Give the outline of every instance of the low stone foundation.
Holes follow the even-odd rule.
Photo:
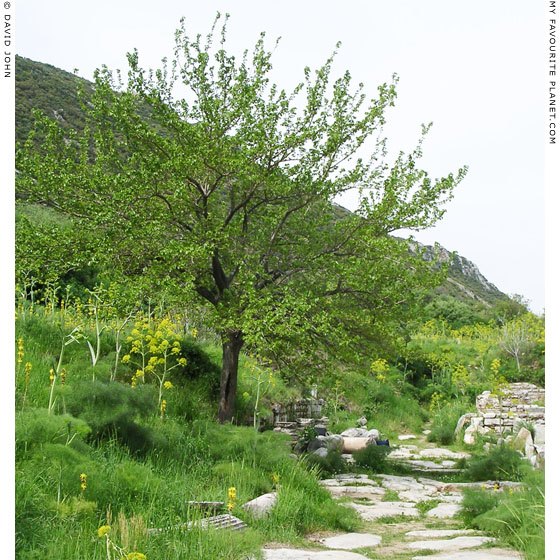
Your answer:
[[[496,395],[487,390],[476,398],[477,415],[482,418],[480,424],[481,428],[488,428],[500,433],[513,432],[514,426],[524,421],[530,422],[534,424],[545,424],[545,390],[529,383],[513,383],[501,390],[502,395]]]

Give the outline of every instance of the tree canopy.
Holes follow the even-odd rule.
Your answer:
[[[164,59],[158,71],[142,70],[137,51],[128,55],[129,67],[127,84],[105,67],[96,72],[94,94],[82,98],[87,125],[84,131],[64,131],[58,123],[38,114],[32,133],[16,157],[19,194],[27,200],[48,205],[72,218],[74,233],[95,239],[91,257],[108,264],[115,274],[164,281],[182,295],[185,305],[205,305],[224,346],[219,412],[220,422],[233,418],[239,352],[244,344],[281,367],[302,367],[331,353],[351,355],[362,351],[365,340],[382,338],[419,291],[437,284],[439,277],[410,245],[389,235],[400,229],[419,230],[433,225],[443,214],[443,208],[466,169],[433,181],[417,164],[426,127],[417,148],[409,156],[401,152],[392,164],[386,163],[386,147],[382,132],[385,111],[396,99],[396,80],[379,86],[376,99],[367,100],[362,83],[355,87],[348,72],[333,81],[330,76],[335,53],[315,73],[305,67],[303,81],[290,93],[269,82],[271,59],[263,33],[251,53],[246,51],[240,60],[225,51],[227,18],[218,31],[219,15],[209,35],[190,39],[183,22],[177,33],[173,62]],[[336,196],[355,188],[360,192],[359,208],[352,213],[333,203]]]

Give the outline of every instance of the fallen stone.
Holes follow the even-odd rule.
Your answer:
[[[342,451],[343,447],[343,436],[336,434],[326,436],[326,446],[328,451],[333,450]]]
[[[415,556],[410,560],[522,560],[523,556],[515,551],[505,549],[491,548],[493,549],[474,550],[468,550],[446,553],[441,553],[434,555],[427,555]]]
[[[318,436],[312,440],[308,442],[307,450],[308,452],[312,452],[318,449],[323,448],[327,448],[327,437],[325,436]]]
[[[351,550],[359,548],[371,547],[378,546],[382,540],[381,536],[365,533],[349,533],[323,539],[321,541],[322,544],[328,548],[335,549]]]
[[[452,518],[461,510],[461,506],[457,504],[453,503],[440,503],[439,505],[432,509],[426,512],[426,516],[430,517],[445,518]]]
[[[248,527],[243,521],[230,514],[222,514],[187,523],[179,526],[162,528],[150,528],[146,531],[148,535],[155,534],[168,530],[184,527],[188,530],[192,529],[194,527],[204,529],[209,529],[211,528],[215,530],[227,529],[232,530],[243,530]]]
[[[533,443],[533,439],[531,433],[527,428],[523,427],[521,427],[516,437],[514,443],[519,445],[524,448],[527,444],[527,442],[530,442],[531,446]]]
[[[427,429],[425,430],[424,430],[421,432],[425,435],[429,435],[431,432],[431,430]]]
[[[366,437],[370,438],[368,439],[373,439],[377,441],[380,439],[380,435],[378,430],[376,429],[372,429],[367,431]]]
[[[454,432],[455,438],[467,422],[470,422],[471,418],[472,418],[477,415],[474,413],[466,413],[460,417],[456,425],[456,427]]]
[[[368,560],[367,557],[357,553],[337,550],[323,550],[319,551],[313,550],[299,550],[293,549],[280,548],[276,549],[262,549],[264,560]]]
[[[367,419],[363,416],[356,421],[358,427],[363,427],[367,425]]]
[[[351,437],[343,436],[343,447],[342,449],[343,453],[350,453],[350,454],[363,449],[374,441],[366,437]]]
[[[363,428],[349,428],[341,433],[340,435],[345,438],[347,437],[350,438],[355,438],[359,437],[362,438],[367,437],[367,432],[369,431]]]
[[[535,436],[534,441],[535,445],[538,445],[545,444],[545,425],[543,424],[535,424],[534,426],[534,430]]]
[[[463,439],[464,443],[468,445],[474,445],[476,442],[476,438],[475,434],[477,433],[477,427],[473,425],[471,425],[466,428]]]
[[[412,537],[434,538],[455,536],[469,534],[476,532],[472,529],[465,529],[463,530],[418,530],[407,532],[405,536]]]
[[[412,439],[416,439],[416,436],[411,434],[404,434],[398,436],[398,440],[404,441],[407,440]]]
[[[317,449],[312,452],[313,455],[316,455],[322,458],[326,458],[328,453],[328,451],[326,447],[322,447]]]
[[[452,539],[420,541],[415,541],[408,544],[409,548],[420,550],[451,551],[469,548],[474,548],[490,542],[495,542],[495,539],[491,537],[477,536],[462,536]]]
[[[277,492],[272,492],[260,496],[244,504],[242,507],[244,510],[250,513],[255,517],[259,518],[263,517],[269,513],[276,503],[277,499]]]

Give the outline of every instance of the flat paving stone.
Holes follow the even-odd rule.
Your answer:
[[[357,553],[338,550],[323,550],[319,551],[311,550],[304,550],[280,548],[278,549],[264,549],[262,550],[265,560],[368,560],[367,557]]]
[[[416,436],[411,434],[404,434],[398,436],[398,440],[403,441],[412,439],[416,439]]]
[[[358,478],[348,478],[346,479],[326,479],[319,482],[320,486],[333,486],[358,485],[379,487],[379,484],[376,482],[368,479]]]
[[[386,492],[386,489],[380,487],[366,486],[334,486],[332,487],[328,486],[324,488],[334,497],[349,496],[356,498],[364,498],[381,499]]]
[[[378,475],[382,480],[381,485],[388,489],[396,491],[415,490],[420,491],[427,489],[424,485],[418,482],[412,477],[408,477],[393,475],[388,475],[382,474]]]
[[[449,551],[454,551],[467,548],[475,548],[491,542],[495,542],[495,539],[491,537],[477,536],[460,536],[452,539],[438,540],[416,541],[409,543],[408,547],[413,549],[422,550]]]
[[[490,548],[492,549],[475,550],[477,551],[467,550],[459,551],[448,553],[440,553],[433,555],[428,555],[414,556],[411,560],[522,560],[523,558],[521,554],[512,550],[497,548]]]
[[[381,502],[371,505],[365,505],[352,503],[348,504],[355,509],[363,520],[368,521],[372,521],[384,517],[405,516],[418,517],[419,513],[414,503],[396,502]]]
[[[433,448],[431,449],[425,449],[420,451],[420,456],[430,458],[447,458],[452,459],[471,458],[470,454],[464,452],[460,452],[456,453],[444,448]]]
[[[381,536],[365,533],[348,533],[327,538],[321,540],[321,543],[325,546],[332,549],[338,549],[351,550],[359,548],[371,547],[378,546],[382,540]]]
[[[457,530],[417,530],[407,532],[406,536],[410,537],[433,538],[447,537],[463,535],[470,534],[474,533],[475,531],[471,529]]]
[[[460,511],[461,507],[460,505],[453,503],[442,503],[434,508],[426,512],[426,517],[448,518],[452,518]]]

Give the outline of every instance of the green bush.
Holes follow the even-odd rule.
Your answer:
[[[460,514],[467,526],[472,526],[472,523],[475,518],[496,507],[498,503],[499,497],[492,489],[465,488],[463,492],[463,500],[461,503],[461,510]]]
[[[469,404],[463,401],[453,401],[445,404],[436,410],[430,429],[431,431],[427,438],[431,442],[436,442],[442,445],[450,445],[455,439],[455,428],[460,417],[471,408]]]
[[[465,474],[469,479],[474,481],[493,480],[504,480],[521,481],[530,469],[530,466],[524,461],[519,452],[502,444],[491,447],[489,451],[483,455],[475,456],[466,462],[466,467]]]
[[[68,396],[67,407],[72,414],[86,421],[92,430],[91,437],[96,441],[107,440],[115,437],[127,446],[133,452],[145,453],[154,446],[155,438],[153,431],[146,426],[138,423],[137,418],[153,416],[157,409],[157,397],[155,388],[150,385],[140,385],[134,388],[119,382],[106,383],[98,381],[93,383],[85,382],[74,386]]]
[[[92,430],[84,420],[76,418],[68,414],[58,415],[51,413],[46,409],[29,409],[23,412],[16,414],[15,423],[16,457],[21,457],[38,446],[48,443],[57,443],[71,446],[78,449],[84,450],[85,445],[84,440]]]
[[[526,478],[521,491],[512,491],[503,494],[497,506],[482,513],[472,520],[472,526],[478,529],[486,531],[504,540],[516,548],[524,551],[526,560],[540,560],[544,558],[545,501],[544,486],[544,473],[540,471],[532,471]]]
[[[388,464],[387,457],[390,451],[389,446],[367,445],[367,446],[353,454],[354,459],[357,465],[367,468],[373,472],[380,473],[384,472],[387,468]]]
[[[340,451],[333,449],[328,451],[326,457],[322,457],[314,453],[307,454],[306,457],[308,464],[319,469],[320,472],[326,474],[337,474],[347,472],[347,464]]]
[[[185,384],[187,380],[204,379],[206,385],[212,396],[217,396],[219,392],[221,370],[219,366],[213,362],[207,353],[202,349],[200,345],[191,340],[183,339],[181,342],[181,356],[185,357],[187,361],[186,366],[176,368],[172,375],[172,379],[179,380]]]

